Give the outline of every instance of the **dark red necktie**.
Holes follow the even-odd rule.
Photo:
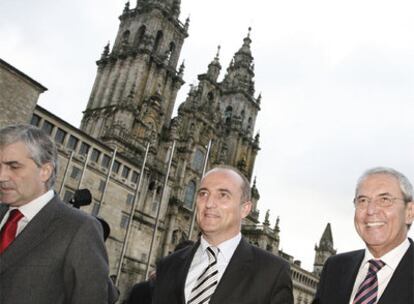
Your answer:
[[[13,209],[10,213],[8,218],[6,222],[2,228],[0,234],[0,254],[12,243],[15,238],[17,229],[18,222],[23,216],[23,214],[17,209]]]

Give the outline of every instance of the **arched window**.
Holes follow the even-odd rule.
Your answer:
[[[192,180],[191,180],[186,187],[184,199],[184,207],[189,209],[192,210],[193,208],[193,204],[196,188],[196,183]]]
[[[231,106],[228,106],[225,111],[224,115],[225,121],[226,123],[230,123],[231,122],[232,112],[233,110]]]
[[[250,116],[248,119],[247,129],[250,130],[251,129],[252,119]]]
[[[138,47],[142,42],[143,40],[144,34],[145,36],[146,26],[144,25],[139,28],[135,37],[134,46],[134,48]]]
[[[194,154],[192,164],[192,168],[197,171],[200,172],[202,171],[204,162],[205,155],[203,151],[197,148]]]
[[[245,112],[246,111],[242,110],[240,115],[242,123],[244,122],[245,116]]]
[[[125,30],[127,31],[123,32],[122,36],[122,40],[127,42],[129,38],[130,34],[130,31],[129,30]]]
[[[159,49],[162,42],[163,37],[163,33],[162,31],[158,31],[156,36],[154,45],[153,50],[154,53],[158,52]]]
[[[127,45],[129,41],[130,32],[131,31],[127,30],[123,32],[122,37],[122,45]]]
[[[175,42],[171,42],[169,45],[169,62],[170,64],[174,63],[170,60],[173,60],[174,56],[175,49],[176,47],[174,43]]]
[[[195,130],[196,132],[195,124],[193,123],[191,123],[189,127],[189,134],[194,134]]]
[[[207,95],[207,98],[210,104],[212,104],[214,100],[214,96],[213,92],[210,91]]]

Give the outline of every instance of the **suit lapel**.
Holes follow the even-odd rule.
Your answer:
[[[210,304],[216,304],[225,303],[228,296],[229,290],[234,290],[239,284],[241,279],[251,272],[250,268],[254,265],[253,260],[253,254],[251,249],[251,245],[249,244],[242,238],[233,255],[213,295],[210,300]]]
[[[378,304],[387,304],[385,303],[402,304],[413,303],[413,295],[414,273],[414,246],[412,240],[410,240],[410,246],[398,265],[381,297],[378,302]]]
[[[362,261],[365,253],[365,250],[361,250],[352,255],[348,262],[343,263],[341,273],[338,274],[340,281],[339,285],[344,287],[339,289],[340,293],[338,296],[338,300],[344,303],[349,303],[352,293],[355,281]]]
[[[45,205],[16,238],[10,246],[0,256],[1,261],[0,266],[0,274],[7,270],[11,266],[16,264],[21,259],[26,256],[41,242],[54,232],[53,225],[59,217],[58,211],[60,207],[60,200],[55,196],[52,200]]]
[[[9,206],[5,204],[0,203],[0,222],[2,221],[9,208]]]
[[[175,279],[176,284],[176,288],[175,288],[177,303],[185,304],[185,294],[184,292],[185,288],[185,284],[190,267],[194,256],[200,244],[200,240],[196,244],[187,250],[183,250],[182,254],[179,257],[181,262],[177,266],[175,273],[176,281]]]

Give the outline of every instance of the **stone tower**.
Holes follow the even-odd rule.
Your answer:
[[[178,91],[183,84],[184,63],[177,69],[179,57],[184,40],[188,35],[188,19],[184,24],[179,21],[180,0],[138,0],[136,7],[132,10],[127,2],[120,19],[120,25],[112,50],[107,44],[101,57],[97,62],[98,68],[96,78],[80,127],[84,132],[113,148],[117,148],[113,155],[126,159],[138,167],[142,166],[147,143],[150,148],[144,171],[139,175],[142,179],[142,186],[134,212],[132,227],[136,242],[153,239],[155,248],[148,258],[152,266],[157,257],[167,255],[182,239],[197,238],[198,228],[193,226],[195,195],[206,163],[206,170],[220,164],[235,166],[251,180],[255,161],[259,149],[259,135],[254,133],[255,123],[260,107],[260,95],[255,97],[253,56],[251,50],[250,28],[239,49],[234,55],[222,80],[219,80],[221,69],[219,49],[204,73],[198,76],[198,83],[191,88],[185,100],[180,104],[176,117],[172,117]],[[134,274],[142,274],[141,266],[147,263],[145,258],[127,255],[121,272],[129,275],[120,279],[126,282],[133,281]],[[254,180],[251,188],[253,208],[243,225],[253,227],[259,223],[257,204],[260,196]],[[271,251],[278,253],[278,238],[269,226],[266,232],[274,244]],[[153,230],[155,220],[159,218],[159,228],[154,239],[146,229]],[[108,171],[108,176],[116,176],[116,172],[111,172],[116,163]]]
[[[192,86],[185,101],[178,107],[178,115],[172,121],[168,138],[176,138],[179,148],[180,158],[178,166],[181,170],[179,174],[179,187],[177,195],[183,201],[183,205],[190,209],[193,209],[193,193],[197,186],[202,174],[203,162],[207,154],[207,147],[211,141],[211,147],[208,157],[207,169],[219,164],[231,165],[237,168],[251,180],[255,159],[259,149],[259,134],[253,134],[256,119],[260,106],[260,95],[257,99],[254,95],[253,66],[250,45],[251,41],[249,28],[249,34],[244,40],[242,47],[235,54],[221,83],[218,79],[221,69],[219,58],[219,47],[216,55],[208,66],[206,73],[198,75],[198,83]],[[260,196],[254,183],[252,190],[253,211],[247,219],[257,223],[258,218],[257,203]]]
[[[132,10],[127,2],[120,18],[119,29],[111,51],[108,43],[105,47],[101,57],[97,62],[98,68],[96,77],[81,124],[81,129],[93,137],[118,147],[118,151],[126,155],[135,156],[142,153],[143,147],[150,140],[153,150],[157,150],[163,129],[169,127],[177,93],[184,82],[182,78],[183,72],[183,65],[177,70],[179,57],[184,40],[188,35],[188,21],[183,25],[178,18],[180,13],[180,0],[138,0],[136,7]]]
[[[313,273],[317,275],[318,276],[320,276],[324,264],[327,259],[332,255],[336,254],[336,251],[333,246],[333,240],[330,223],[328,223],[324,231],[319,243],[319,246],[315,245],[315,253],[314,268]]]

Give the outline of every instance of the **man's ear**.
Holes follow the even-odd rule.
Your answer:
[[[52,175],[54,169],[53,165],[49,162],[48,163],[42,164],[40,168],[40,177],[41,181],[45,183],[49,180]]]
[[[411,225],[414,220],[414,202],[408,202],[406,205],[406,224]]]
[[[244,218],[248,216],[251,210],[252,206],[252,205],[251,201],[245,201],[247,202],[243,202],[241,206],[241,212],[242,218]]]

